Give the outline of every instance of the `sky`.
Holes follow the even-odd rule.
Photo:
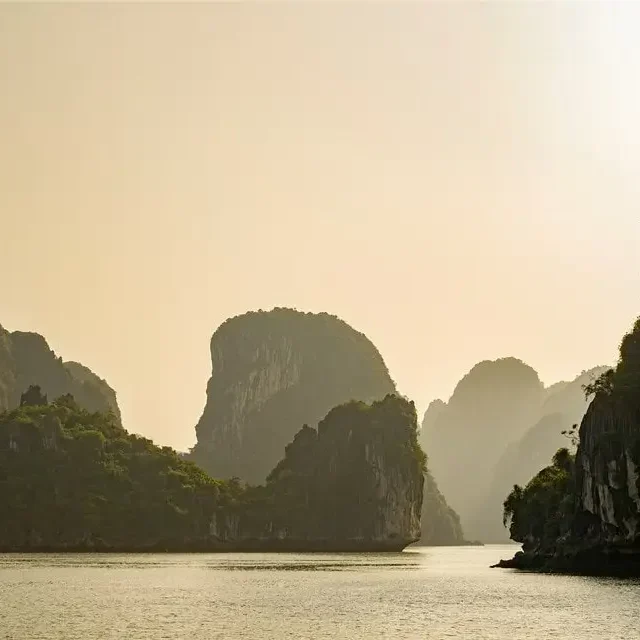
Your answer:
[[[640,313],[640,46],[640,4],[626,3],[452,3],[70,5],[0,4],[0,322],[6,329],[42,332],[58,355],[87,365],[116,388],[126,428],[183,450],[195,443],[194,427],[204,407],[211,334],[225,318],[253,309],[285,306],[336,314],[367,335],[380,350],[400,391],[415,400],[421,412],[433,398],[448,398],[457,382],[477,361],[515,355],[533,366],[547,385],[615,359],[620,338]]]

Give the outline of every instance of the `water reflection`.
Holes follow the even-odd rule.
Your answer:
[[[424,563],[425,558],[424,554],[408,551],[397,553],[318,553],[314,554],[282,553],[156,554],[108,554],[86,553],[52,554],[0,554],[0,568],[36,566],[40,567],[116,569],[154,569],[161,568],[192,569],[197,568],[226,571],[362,571],[374,569],[395,570],[416,569]]]

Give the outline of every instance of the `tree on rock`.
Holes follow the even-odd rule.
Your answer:
[[[45,406],[48,404],[47,395],[42,393],[40,385],[32,385],[21,395],[20,406]]]

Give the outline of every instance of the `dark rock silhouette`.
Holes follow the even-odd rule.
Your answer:
[[[505,502],[505,518],[509,521],[511,538],[523,544],[523,550],[511,560],[501,562],[499,566],[608,575],[640,575],[640,318],[622,341],[619,361],[615,369],[609,370],[587,386],[594,397],[580,424],[578,449],[574,458],[567,450],[560,450],[554,455],[553,464],[539,472],[525,487],[515,486]]]
[[[355,401],[332,409],[315,429],[305,426],[298,432],[264,486],[246,487],[236,480],[216,481],[170,448],[156,446],[149,440],[126,432],[111,413],[88,412],[80,408],[70,394],[45,405],[33,386],[29,395],[35,402],[0,414],[0,551],[262,551],[398,551],[419,539],[424,467],[424,455],[417,442],[416,407],[405,399],[390,395],[370,405]]]

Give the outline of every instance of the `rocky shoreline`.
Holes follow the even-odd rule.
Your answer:
[[[491,568],[519,569],[523,571],[608,577],[623,577],[636,578],[640,577],[640,548],[592,548],[571,552],[551,554],[517,552],[512,559],[501,560]]]

